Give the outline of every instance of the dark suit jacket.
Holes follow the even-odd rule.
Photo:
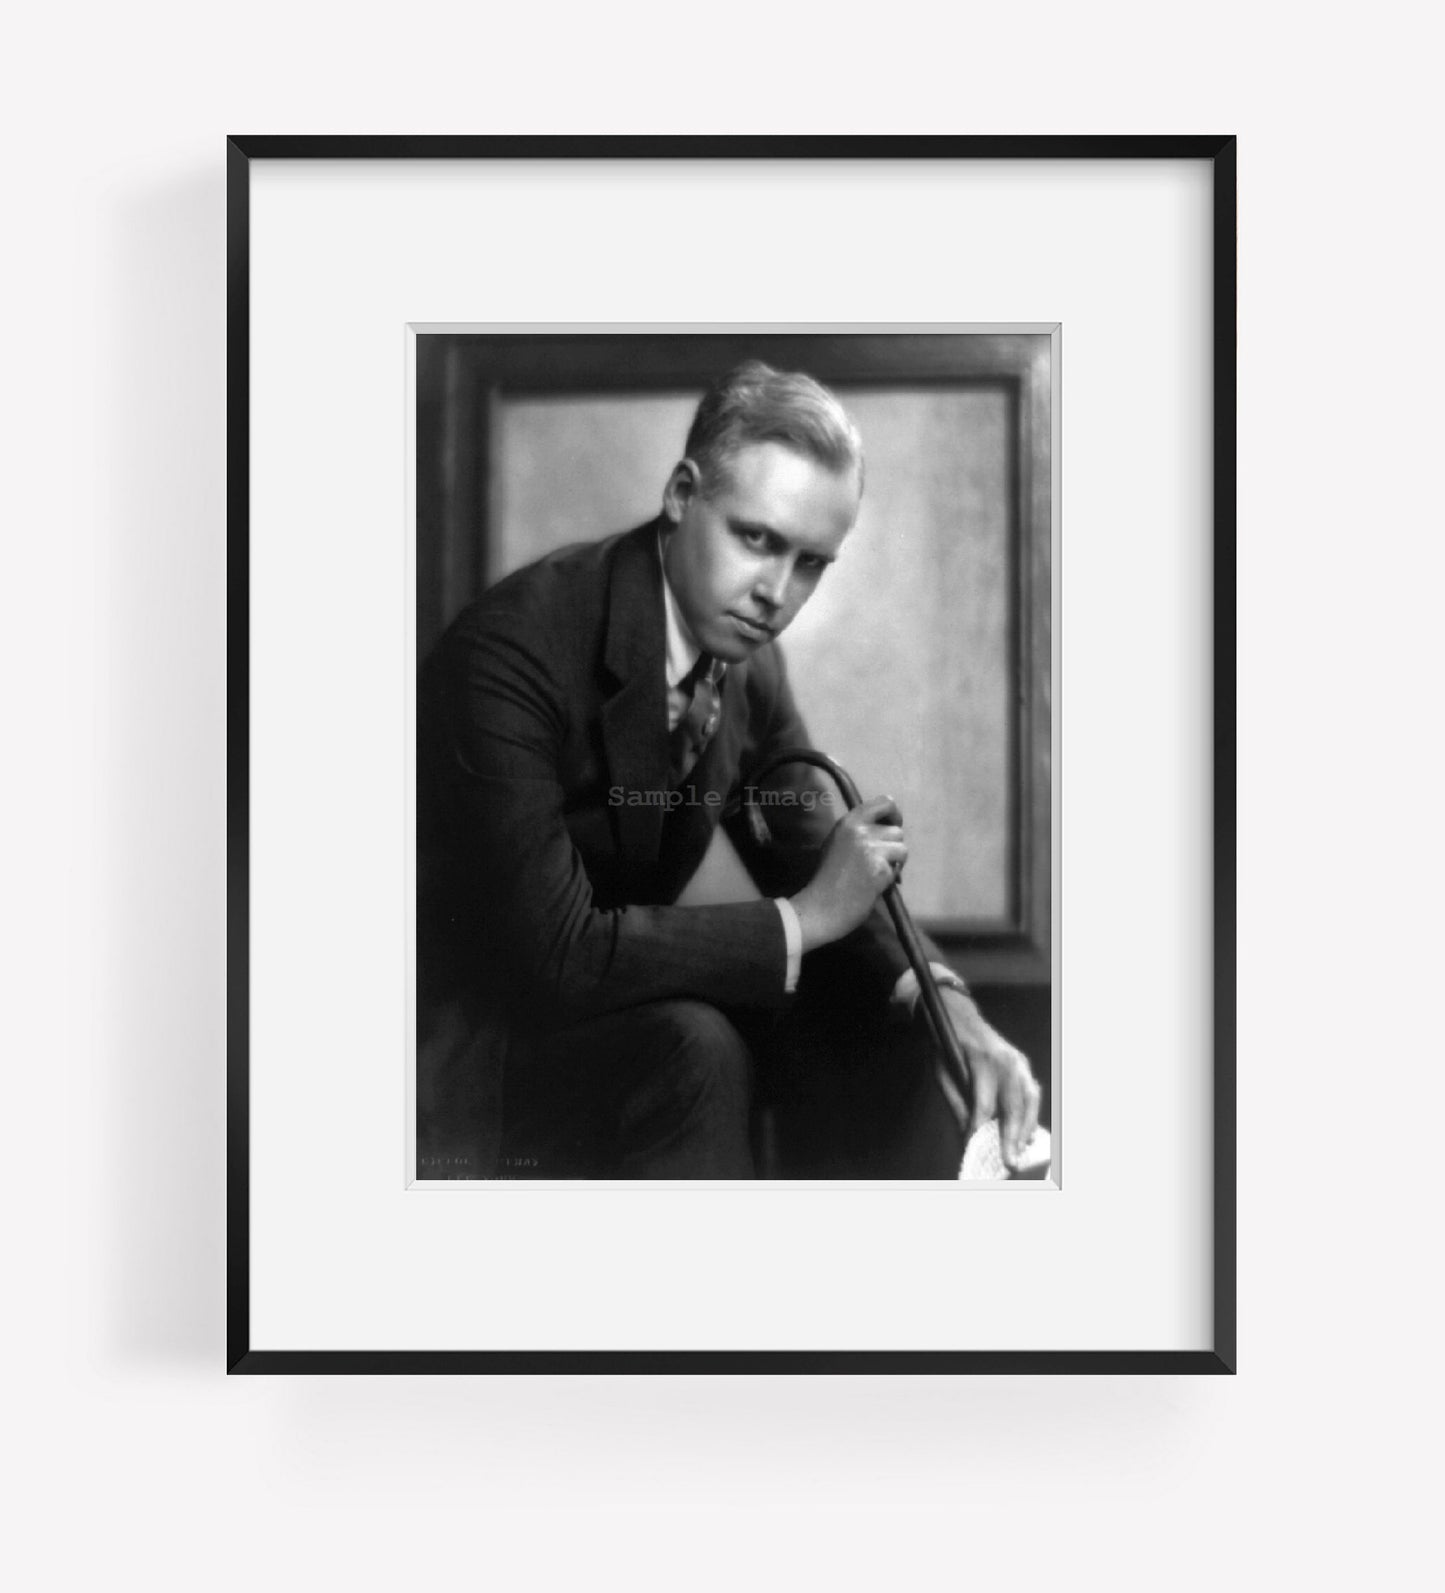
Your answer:
[[[418,1146],[421,1177],[486,1177],[495,1169],[503,1068],[524,1063],[529,1039],[546,1030],[652,1000],[689,996],[727,1009],[782,1005],[787,948],[779,912],[770,900],[705,907],[674,907],[721,821],[763,891],[791,894],[809,877],[839,806],[769,806],[767,835],[739,805],[751,772],[782,747],[809,744],[775,643],[726,671],[720,725],[684,789],[687,805],[668,812],[653,794],[669,791],[664,602],[654,521],[626,534],[556,552],[507,578],[461,614],[421,673],[418,721]],[[881,1005],[907,961],[882,911],[846,941],[856,988]],[[792,767],[795,792],[826,786],[815,769]]]

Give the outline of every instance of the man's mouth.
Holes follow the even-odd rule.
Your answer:
[[[729,611],[731,616],[738,624],[745,634],[759,640],[770,640],[774,634],[773,628],[765,622],[757,620]]]

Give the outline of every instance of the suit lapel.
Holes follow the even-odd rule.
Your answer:
[[[629,864],[654,868],[654,900],[672,901],[700,862],[727,798],[737,782],[747,725],[747,662],[731,665],[723,676],[720,725],[682,788],[684,803],[669,815],[660,798],[671,789],[665,663],[665,624],[661,568],[657,552],[657,521],[628,534],[620,543],[612,571],[604,659],[613,687],[601,708],[603,747],[611,789],[620,788],[622,802],[611,807],[619,852]]]
[[[669,787],[665,666],[665,630],[661,569],[656,550],[657,524],[653,522],[629,534],[620,542],[612,571],[604,661],[614,688],[601,707],[603,742],[611,789],[621,788],[622,802],[612,808],[619,851],[630,863],[656,864],[661,844],[665,811],[658,799]]]

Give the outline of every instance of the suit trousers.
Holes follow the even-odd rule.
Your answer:
[[[501,1178],[836,1179],[954,1179],[962,1156],[963,1134],[937,1083],[933,1042],[923,1018],[861,1007],[836,985],[824,959],[809,958],[798,994],[781,1013],[724,1010],[687,998],[647,1003],[548,1035],[509,1065],[502,1106]]]

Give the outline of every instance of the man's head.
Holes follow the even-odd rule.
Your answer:
[[[669,582],[693,637],[704,651],[737,663],[785,629],[814,590],[856,519],[863,481],[863,457],[857,431],[834,396],[807,375],[778,372],[759,362],[748,362],[727,375],[704,395],[688,435],[686,456],[673,470],[664,493],[664,515],[669,527],[663,554]]]

